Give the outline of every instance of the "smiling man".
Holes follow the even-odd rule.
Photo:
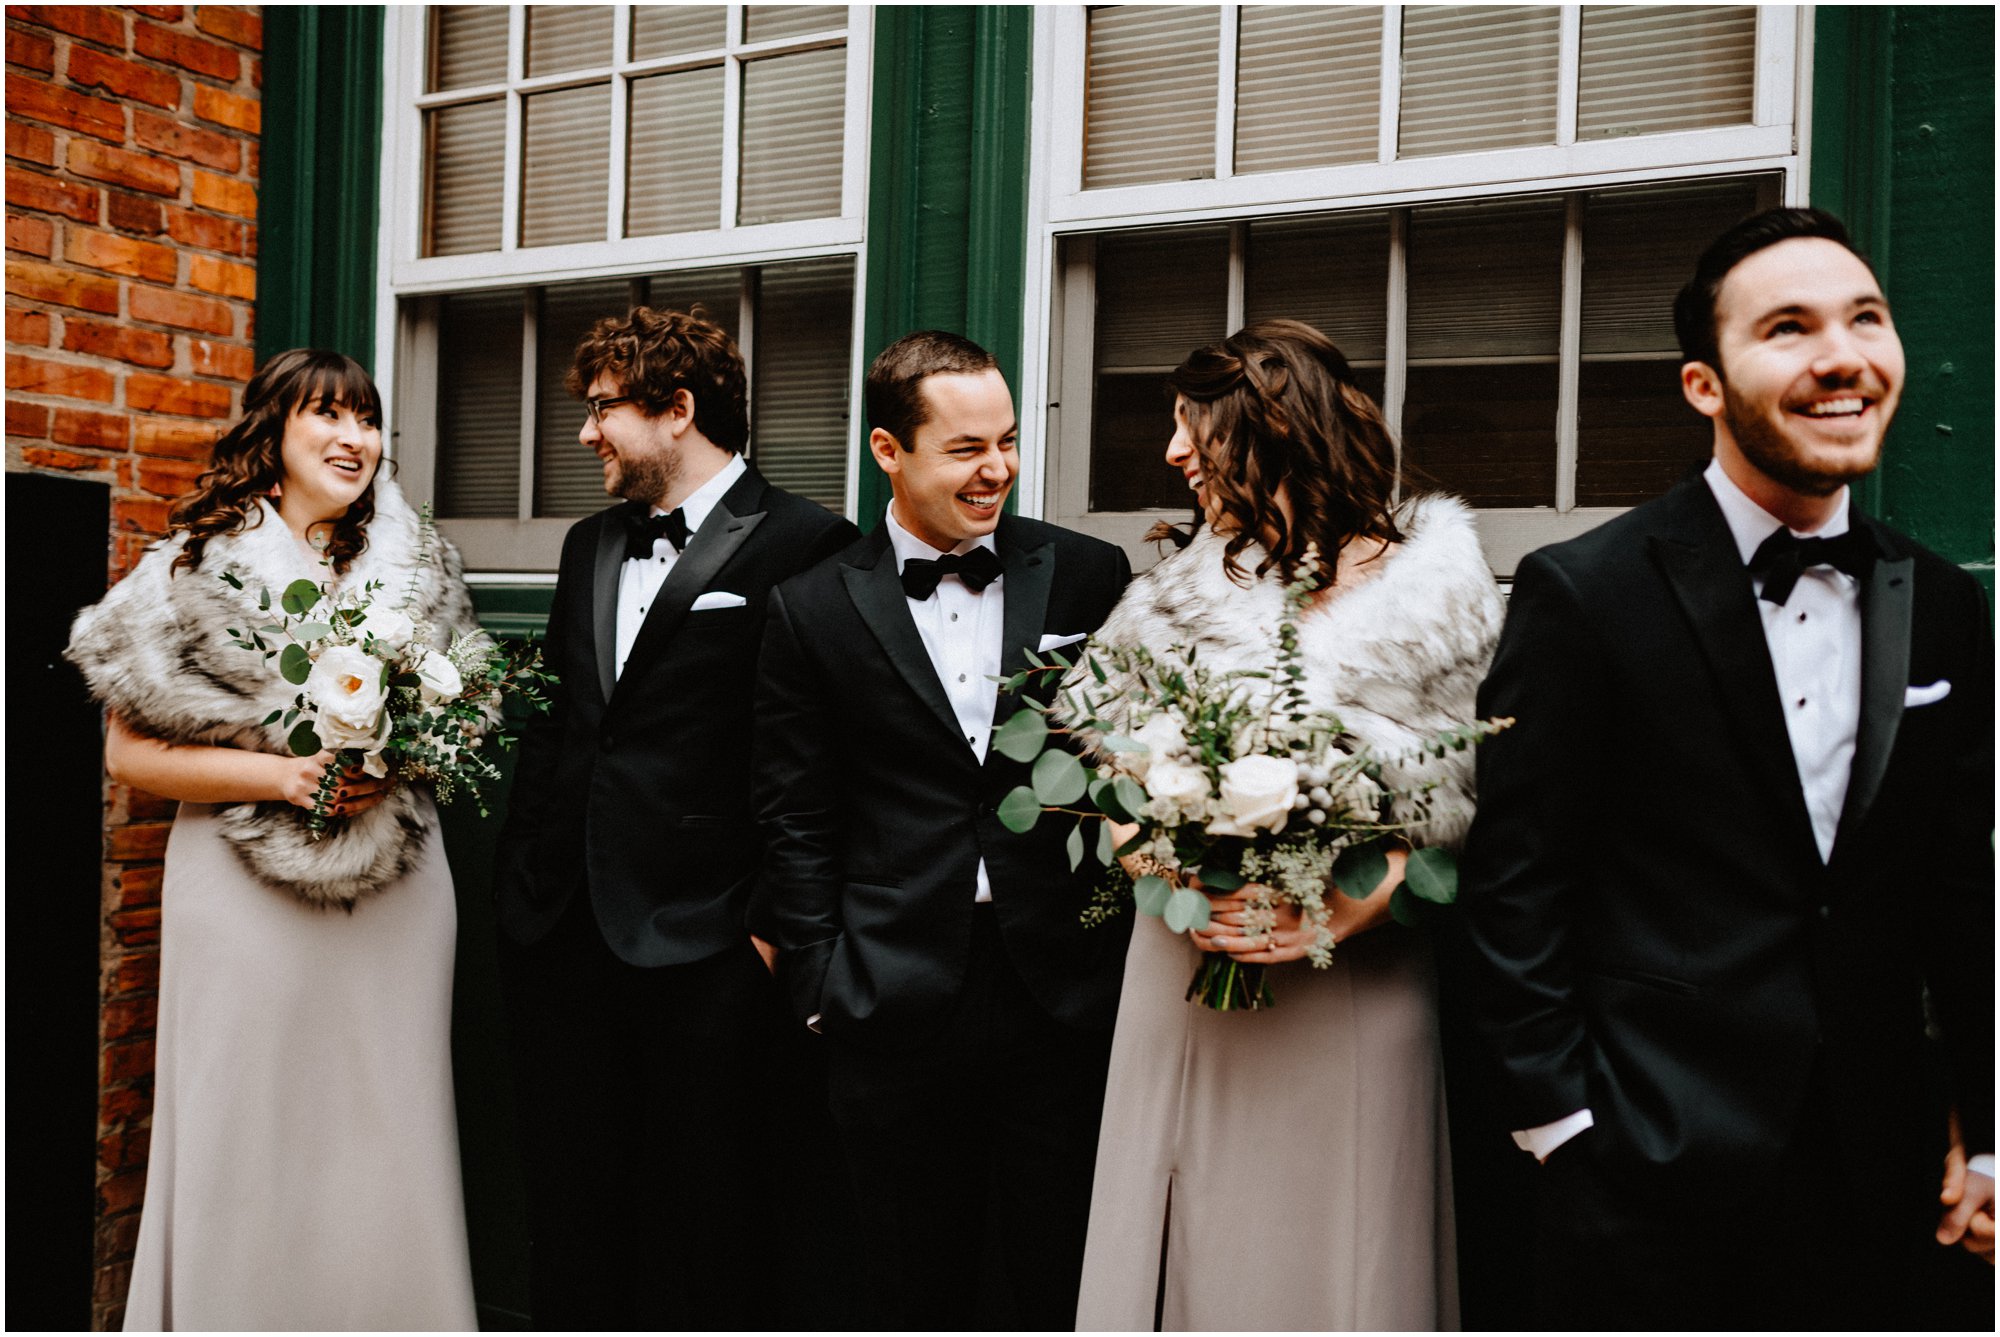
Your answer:
[[[1080,924],[1091,881],[1071,871],[1059,822],[1013,836],[995,816],[1000,798],[1027,779],[1027,768],[988,748],[993,726],[1022,704],[997,691],[995,679],[1028,668],[1027,654],[1082,641],[1109,612],[1131,574],[1122,549],[1002,510],[1019,472],[1016,410],[992,355],[957,335],[928,331],[903,338],[878,355],[866,380],[871,453],[894,497],[877,531],[772,594],[760,668],[756,756],[758,804],[770,846],[751,920],[779,949],[779,968],[799,1021],[825,1034],[832,1105],[860,1208],[869,1326],[909,1329],[1071,1329],[1074,1318],[1101,1104],[1126,938],[1126,920],[1093,932]],[[1045,700],[1055,683],[1046,675],[1029,690]]]
[[[1505,631],[1479,710],[1519,721],[1480,750],[1478,812],[1462,868],[1464,914],[1483,963],[1481,1023],[1498,1058],[1514,1139],[1541,1160],[1536,1285],[1544,1326],[1555,1328],[1898,1328],[1927,1326],[1920,1284],[1942,1246],[1992,1254],[1992,1158],[1947,1148],[1952,1104],[1973,1153],[1993,1150],[1993,672],[1991,622],[1983,592],[1969,575],[1856,509],[1849,486],[1875,469],[1904,381],[1904,356],[1880,282],[1833,217],[1813,210],[1773,210],[1741,223],[1710,246],[1674,307],[1686,400],[1712,424],[1713,458],[1702,475],[1582,538],[1534,553],[1520,566]]]

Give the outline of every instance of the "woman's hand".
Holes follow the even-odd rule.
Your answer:
[[[327,812],[333,817],[348,818],[359,815],[383,801],[393,786],[392,777],[368,777],[358,765],[343,769],[337,782],[327,797]],[[311,757],[278,759],[281,765],[280,790],[284,801],[308,810],[315,807],[326,768],[335,760],[333,752],[323,751]]]
[[[1156,871],[1150,858],[1142,853],[1136,852],[1121,857],[1119,861],[1126,874],[1135,882],[1141,877]],[[1140,827],[1135,823],[1118,823],[1107,817],[1114,849],[1120,848],[1138,834]]]
[[[1300,908],[1287,903],[1278,903],[1252,923],[1253,911],[1248,903],[1254,892],[1270,890],[1253,884],[1228,894],[1208,893],[1212,920],[1206,929],[1190,929],[1190,936],[1202,951],[1225,952],[1244,964],[1275,964],[1304,958],[1317,936],[1316,928],[1304,922]],[[1408,852],[1399,849],[1388,851],[1389,874],[1367,898],[1356,900],[1329,886],[1325,899],[1328,912],[1327,926],[1337,943],[1378,926],[1389,919],[1388,902],[1395,888],[1403,881]]]

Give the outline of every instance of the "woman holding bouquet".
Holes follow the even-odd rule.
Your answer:
[[[1435,1329],[1456,1326],[1457,1303],[1448,1155],[1433,980],[1426,945],[1389,921],[1388,902],[1405,866],[1401,849],[1389,854],[1389,876],[1364,900],[1327,891],[1332,965],[1316,970],[1303,962],[1319,931],[1291,906],[1253,913],[1244,902],[1254,888],[1211,897],[1212,923],[1183,935],[1141,918],[1131,938],[1103,1118],[1078,1323],[1079,1329]],[[1467,723],[1502,621],[1501,603],[1465,505],[1442,495],[1396,500],[1396,450],[1384,420],[1330,340],[1307,324],[1274,319],[1193,353],[1172,375],[1176,428],[1165,459],[1186,475],[1201,511],[1193,541],[1134,582],[1095,638],[1104,645],[1191,649],[1209,670],[1267,669],[1274,661],[1287,588],[1316,551],[1321,585],[1296,621],[1310,707],[1332,714],[1378,758],[1406,757],[1382,768],[1401,822],[1424,816],[1406,796],[1427,787],[1428,820],[1407,830],[1409,843],[1456,845],[1471,819],[1471,754],[1412,761],[1406,755],[1448,727]],[[1271,969],[1276,1007],[1218,1012],[1184,997],[1204,952]],[[1135,684],[1114,679],[1098,695],[1116,700]]]
[[[363,368],[338,353],[295,349],[273,358],[246,387],[243,416],[215,445],[211,466],[175,508],[170,535],[76,623],[68,654],[108,710],[106,770],[120,784],[181,801],[165,854],[154,1108],[148,1181],[125,1317],[127,1329],[467,1329],[475,1326],[458,1159],[449,1035],[456,914],[453,887],[430,797],[418,787],[350,770],[321,785],[332,755],[294,757],[286,738],[297,687],[238,639],[282,618],[277,595],[299,580],[362,592],[379,583],[367,624],[378,639],[423,635],[439,649],[476,625],[455,552],[431,534],[380,468],[381,399]],[[327,809],[323,835],[308,820],[317,801]]]

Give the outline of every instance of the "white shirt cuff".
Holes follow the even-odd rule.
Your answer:
[[[2000,1178],[1996,1173],[1996,1160],[1994,1152],[1971,1156],[1968,1160],[1967,1165],[1968,1172],[1982,1174],[1990,1178]]]
[[[823,1014],[816,1012],[806,1020],[806,1026],[815,1033],[820,1033],[820,1028],[819,1023]]]
[[[1544,1160],[1556,1149],[1583,1131],[1594,1126],[1594,1118],[1590,1109],[1586,1108],[1577,1111],[1557,1121],[1530,1129],[1512,1132],[1512,1136],[1517,1146],[1535,1156],[1539,1160]]]

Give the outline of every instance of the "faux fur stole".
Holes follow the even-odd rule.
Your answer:
[[[1380,758],[1408,753],[1441,731],[1475,719],[1477,689],[1490,663],[1504,616],[1499,592],[1480,546],[1471,511],[1457,498],[1434,494],[1406,501],[1396,518],[1406,537],[1373,578],[1304,612],[1298,625],[1310,705],[1332,713]],[[1106,645],[1148,646],[1156,656],[1172,647],[1195,650],[1197,662],[1212,670],[1265,668],[1274,661],[1285,586],[1275,569],[1243,586],[1230,579],[1223,565],[1225,539],[1205,527],[1189,545],[1134,580],[1093,639]],[[1428,823],[1412,834],[1417,844],[1459,845],[1470,823],[1473,792],[1473,757],[1470,751],[1385,765],[1384,780],[1403,791],[1435,781]],[[1114,674],[1108,687],[1097,687],[1088,672],[1075,672],[1064,686],[1122,699],[1134,685]],[[1238,566],[1252,574],[1265,554],[1254,542],[1239,555]],[[1126,714],[1123,700],[1114,699],[1102,714],[1117,722]],[[1416,815],[1407,802],[1398,802],[1399,821]]]
[[[329,570],[305,553],[270,503],[262,501],[245,530],[209,539],[197,568],[175,572],[171,565],[186,544],[184,532],[157,544],[100,602],[77,615],[66,656],[81,670],[95,698],[140,732],[179,744],[230,746],[290,756],[284,729],[260,724],[274,710],[289,710],[298,692],[270,661],[233,644],[227,629],[247,630],[276,619],[258,608],[259,591],[269,589],[273,605],[284,588],[297,579],[326,581]],[[435,816],[428,796],[414,786],[398,785],[388,800],[355,818],[336,823],[316,842],[310,837],[304,810],[282,802],[228,804],[217,808],[218,829],[257,875],[311,903],[346,906],[411,870],[421,854]],[[352,591],[379,580],[376,598],[394,606],[414,592],[406,612],[433,625],[437,648],[478,626],[457,552],[439,535],[422,563],[421,520],[392,482],[378,477],[366,546],[336,585]],[[240,591],[219,578],[226,569],[243,581]]]

